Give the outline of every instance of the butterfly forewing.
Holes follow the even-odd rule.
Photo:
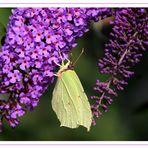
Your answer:
[[[74,70],[67,70],[62,73],[62,75],[57,80],[57,82],[53,92],[52,105],[54,111],[56,112],[57,116],[61,123],[61,126],[63,126],[71,128],[76,128],[80,125],[84,126],[85,127],[89,130],[92,122],[92,115],[89,102],[88,103],[88,99],[85,93],[84,94],[84,90],[78,77]]]

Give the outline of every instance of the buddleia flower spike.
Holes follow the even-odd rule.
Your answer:
[[[96,117],[100,117],[102,113],[102,108],[104,111],[108,111],[108,104],[109,106],[112,102],[113,97],[118,95],[118,91],[123,90],[126,85],[128,84],[128,80],[134,73],[132,69],[133,66],[140,62],[140,60],[144,52],[148,50],[148,14],[147,9],[141,8],[125,8],[121,9],[116,9],[115,14],[115,21],[110,23],[113,25],[112,33],[111,31],[110,36],[109,42],[105,45],[104,56],[104,57],[99,60],[98,65],[99,69],[102,74],[106,74],[110,75],[106,82],[102,82],[99,80],[97,80],[94,89],[99,95],[90,97],[94,100],[94,104],[92,106],[92,110],[94,118]]]

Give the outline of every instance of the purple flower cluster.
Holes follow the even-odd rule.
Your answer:
[[[19,122],[18,117],[19,117],[25,114],[26,110],[32,110],[38,104],[40,96],[44,93],[50,83],[52,83],[54,79],[54,75],[57,64],[61,62],[60,54],[66,58],[72,47],[77,46],[76,39],[80,37],[88,30],[90,20],[98,21],[100,15],[103,19],[104,18],[111,14],[111,9],[101,8],[35,8],[23,8],[19,9],[14,9],[12,12],[12,16],[10,16],[5,40],[3,45],[0,51],[0,93],[3,95],[8,94],[9,96],[6,100],[2,98],[2,95],[0,96],[0,128],[2,127],[2,123],[3,119],[7,120],[11,127],[15,127]]]
[[[107,44],[106,45],[104,53],[105,54],[103,58],[99,60],[98,65],[102,74],[106,74],[110,75],[106,82],[100,82],[98,79],[94,88],[94,89],[98,94],[99,92],[99,96],[93,96],[91,97],[95,102],[93,106],[92,104],[92,109],[94,117],[98,117],[102,114],[102,110],[107,111],[108,109],[107,105],[111,104],[113,96],[117,96],[117,91],[125,89],[124,88],[124,86],[128,84],[127,81],[134,73],[131,69],[132,66],[139,62],[143,51],[147,50],[148,44],[148,9],[140,8],[135,9],[135,8],[131,9],[129,8],[125,9],[119,9],[115,10],[115,21],[110,23],[113,24],[113,28],[111,33],[110,36],[109,43]],[[95,120],[94,123],[95,125]]]

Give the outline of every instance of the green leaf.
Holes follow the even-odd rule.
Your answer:
[[[10,14],[11,16],[11,9],[9,8],[0,8],[0,48],[1,46],[1,41],[5,35],[8,21],[9,19]]]
[[[92,121],[92,114],[90,105],[87,97],[85,93],[82,85],[77,75],[74,70],[68,70],[67,68],[69,64],[67,64],[62,66],[61,67],[57,75],[58,75],[57,83],[56,84],[53,93],[52,103],[52,107],[56,114],[59,120],[60,120],[61,126],[63,126],[71,128],[78,128],[80,125],[86,127],[89,132]]]
[[[7,24],[9,19],[9,17],[11,14],[11,8],[0,8],[0,23],[2,23],[3,24],[5,28],[7,28]]]

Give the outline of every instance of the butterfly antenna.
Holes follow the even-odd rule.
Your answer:
[[[60,57],[62,61],[62,65],[64,65],[64,63],[62,55],[60,50],[58,50]]]
[[[72,65],[73,56],[72,52],[70,52],[70,59]]]
[[[82,48],[81,52],[78,57],[73,64],[74,67],[75,65],[80,58],[81,56],[84,52],[84,48]]]

